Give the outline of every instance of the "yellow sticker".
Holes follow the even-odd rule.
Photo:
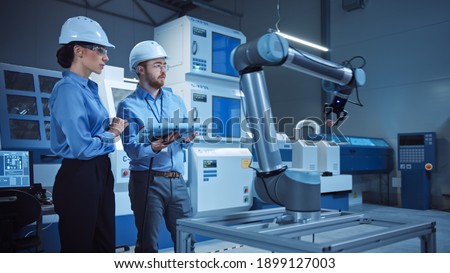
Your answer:
[[[241,162],[241,167],[244,168],[248,168],[250,167],[251,159],[242,159]]]

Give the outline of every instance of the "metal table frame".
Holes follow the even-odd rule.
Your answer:
[[[275,208],[235,213],[229,215],[198,218],[189,218],[177,220],[177,239],[176,248],[177,252],[190,252],[190,234],[196,234],[208,237],[241,244],[274,252],[312,252],[316,253],[327,252],[360,252],[372,249],[417,237],[420,239],[421,252],[436,252],[436,222],[418,223],[404,223],[366,217],[362,214],[330,210],[321,210],[320,215],[320,220],[304,223],[277,224],[272,220],[285,213],[285,208]],[[354,227],[360,225],[375,225],[381,229],[357,234],[346,235],[345,238],[334,239],[324,242],[305,241],[302,237],[313,238],[316,234],[350,227]]]

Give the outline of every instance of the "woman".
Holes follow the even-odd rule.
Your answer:
[[[58,63],[64,68],[63,77],[55,86],[52,92],[49,105],[51,110],[51,151],[64,159],[56,176],[53,191],[53,198],[55,210],[59,217],[59,234],[61,246],[61,252],[115,252],[115,200],[113,188],[114,180],[108,155],[115,150],[114,143],[128,124],[125,120],[114,117],[110,126],[108,112],[100,101],[97,84],[88,78],[92,72],[100,74],[106,63],[109,59],[107,55],[107,46],[113,48],[101,26],[95,21],[86,17],[80,16],[68,19],[62,26],[59,41],[62,46],[57,52]]]

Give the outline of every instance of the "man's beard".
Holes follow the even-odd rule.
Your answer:
[[[164,80],[160,81],[162,80],[153,80],[149,82],[149,85],[153,88],[157,89],[161,88],[164,84]]]

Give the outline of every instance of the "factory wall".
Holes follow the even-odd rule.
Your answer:
[[[450,191],[449,143],[450,139],[450,56],[447,45],[450,41],[450,2],[445,0],[399,0],[395,1],[379,0],[375,1],[366,1],[365,9],[358,9],[350,12],[343,10],[341,1],[330,1],[331,5],[330,31],[331,35],[331,59],[337,63],[357,55],[363,56],[367,63],[364,68],[367,74],[367,83],[360,91],[360,98],[364,107],[348,105],[349,119],[339,128],[344,134],[385,138],[395,149],[397,145],[397,133],[436,132],[438,140],[437,165],[432,174],[431,190],[432,198],[432,207],[443,208],[450,206],[448,195]],[[378,184],[375,179],[372,190],[378,190]],[[393,177],[401,177],[401,172],[395,171]],[[398,187],[390,189],[394,191],[399,191]],[[351,99],[356,100],[354,94]]]
[[[56,60],[56,52],[59,47],[58,40],[62,24],[70,17],[77,16],[87,16],[99,22],[107,34],[110,42],[117,47],[108,51],[109,60],[108,65],[117,66],[127,68],[129,52],[136,43],[146,39],[153,39],[153,28],[145,24],[98,12],[75,5],[65,3],[55,0],[42,0],[38,1],[20,0],[1,0],[0,19],[1,26],[0,35],[2,42],[2,47],[0,53],[0,62],[60,71],[61,69]],[[140,11],[128,1],[115,1],[119,4],[115,8],[121,12],[131,15]],[[126,68],[126,73],[130,74]],[[81,3],[84,1],[76,1]]]

